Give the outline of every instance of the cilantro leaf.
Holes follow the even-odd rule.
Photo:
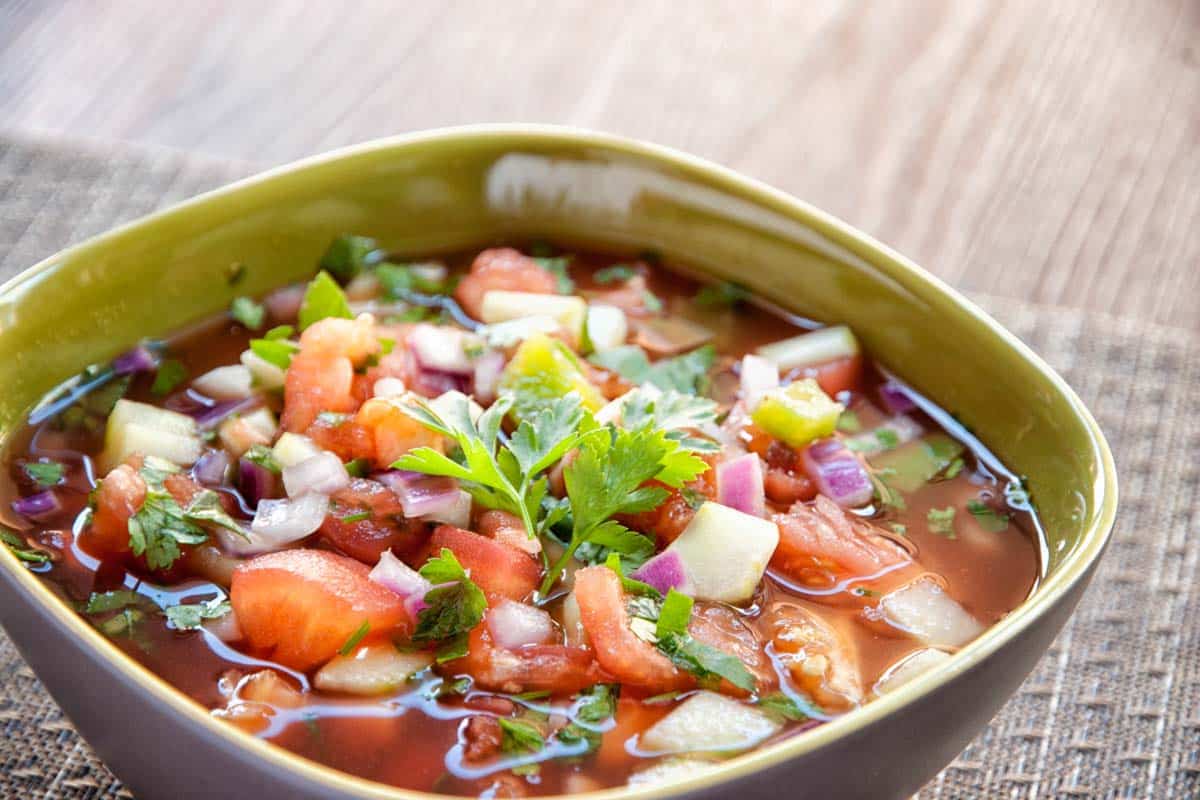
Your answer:
[[[569,275],[568,268],[570,261],[569,255],[559,257],[534,257],[533,260],[543,269],[555,276],[557,293],[565,295],[571,294],[575,288],[574,282]]]
[[[282,468],[276,459],[271,448],[261,444],[254,444],[241,457],[250,462],[262,467],[275,474],[281,474]]]
[[[649,427],[666,432],[669,438],[679,442],[683,448],[695,452],[712,453],[720,451],[719,445],[708,439],[692,435],[686,432],[715,422],[718,406],[714,401],[669,390],[663,393],[655,393],[639,388],[627,395],[623,405],[621,418],[625,427],[635,429]]]
[[[694,603],[692,598],[671,588],[668,592],[663,601],[656,624],[656,635],[660,640],[671,635],[686,635]]]
[[[207,540],[207,535],[198,525],[187,519],[182,509],[168,491],[159,487],[149,488],[142,506],[128,521],[130,547],[135,556],[145,556],[147,564],[151,569],[164,569],[170,567],[181,555],[179,544],[198,544]]]
[[[443,547],[439,555],[430,559],[420,570],[420,574],[436,586],[424,595],[427,606],[419,612],[416,630],[412,637],[414,642],[440,642],[437,660],[442,663],[465,655],[467,635],[482,621],[487,601],[482,591],[468,576],[451,550]]]
[[[593,280],[597,283],[603,285],[607,285],[616,282],[624,282],[630,280],[638,274],[637,270],[633,266],[626,264],[615,264],[610,266],[596,271],[593,276]]]
[[[853,411],[849,410],[844,410],[838,418],[837,426],[837,430],[846,433],[856,433],[860,431],[862,426],[857,414]]]
[[[587,747],[585,754],[599,748],[602,732],[601,724],[614,716],[620,684],[597,684],[578,694],[569,714],[571,722],[556,733],[554,737],[564,744],[573,744],[586,741]]]
[[[712,310],[732,308],[750,298],[750,293],[744,287],[732,282],[723,282],[716,284],[703,286],[692,299],[698,307]]]
[[[182,514],[190,522],[208,522],[236,534],[249,541],[249,535],[242,525],[225,511],[220,502],[219,495],[214,491],[206,489],[195,494]]]
[[[48,461],[29,462],[23,465],[22,469],[29,478],[42,488],[49,488],[62,482],[65,472],[65,466],[58,462],[47,460]]]
[[[162,396],[168,394],[187,378],[188,371],[183,363],[175,359],[164,359],[159,365],[150,391],[155,395]]]
[[[299,312],[299,326],[302,331],[322,319],[333,317],[350,319],[354,318],[345,295],[345,294],[328,272],[322,271],[308,284]]]
[[[712,345],[706,345],[683,354],[651,363],[642,348],[636,345],[626,345],[589,356],[589,360],[600,367],[613,371],[635,384],[649,383],[665,391],[672,390],[684,394],[705,394],[708,382],[707,373],[715,362],[716,352]]]
[[[1010,519],[1007,514],[997,511],[990,506],[976,499],[970,499],[966,505],[968,511],[986,531],[995,533],[1003,531],[1009,527]]]
[[[38,565],[48,563],[51,559],[47,553],[31,547],[25,539],[10,529],[0,527],[0,540],[19,560],[29,564]]]
[[[338,654],[344,656],[350,655],[370,630],[370,624],[369,620],[364,620],[361,624],[338,650]]]
[[[101,614],[147,603],[147,598],[131,590],[120,589],[99,593],[92,593],[84,607],[84,614]]]
[[[293,355],[300,350],[299,344],[283,339],[276,339],[265,338],[250,340],[250,348],[252,352],[264,360],[284,370],[288,369]]]
[[[506,717],[499,717],[498,720],[502,733],[501,747],[504,752],[514,754],[532,753],[541,750],[545,745],[541,731],[533,725],[523,721]]]
[[[342,235],[335,238],[320,260],[320,268],[328,272],[345,284],[364,270],[369,265],[381,259],[384,254],[378,248],[375,240],[369,237],[352,235]]]
[[[378,279],[386,297],[395,300],[407,300],[412,293],[437,294],[444,293],[448,289],[443,281],[433,280],[422,275],[408,266],[389,263],[383,263],[376,268],[374,274]]]
[[[232,611],[231,603],[222,594],[208,600],[198,603],[179,604],[165,609],[164,613],[171,626],[178,630],[192,630],[200,628],[203,621],[221,618]]]
[[[949,506],[943,509],[931,508],[927,514],[927,520],[930,531],[935,534],[950,539],[957,539],[954,527],[954,521],[956,510],[954,506]]]
[[[245,296],[233,299],[230,309],[230,313],[234,320],[250,330],[258,330],[263,324],[265,317],[265,310],[264,306]]]
[[[753,691],[756,685],[754,677],[739,659],[721,650],[700,642],[689,635],[671,634],[658,640],[657,646],[675,665],[699,678],[702,682],[724,680],[745,691]]]
[[[814,718],[819,719],[825,716],[824,712],[805,698],[790,696],[781,692],[776,692],[760,698],[757,702],[758,706],[792,721],[803,722]]]

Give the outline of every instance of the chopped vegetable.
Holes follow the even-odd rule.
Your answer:
[[[378,248],[375,240],[366,236],[343,235],[335,238],[320,260],[320,268],[344,283],[349,281],[383,258],[383,253]]]
[[[765,517],[766,502],[763,478],[762,462],[756,454],[748,453],[717,465],[716,470],[717,494],[717,503],[756,517]],[[869,493],[870,487],[868,482],[867,487]]]
[[[752,295],[743,287],[733,282],[721,282],[716,284],[703,286],[694,296],[693,301],[700,308],[712,310],[716,310],[732,308],[749,299]]]
[[[599,366],[617,373],[634,384],[651,384],[663,390],[672,390],[686,394],[705,394],[708,382],[707,374],[715,361],[715,351],[709,344],[685,354],[651,363],[643,350],[636,345],[628,345],[592,355],[589,360]]]
[[[373,696],[386,694],[401,688],[415,675],[425,670],[433,664],[433,655],[424,651],[402,652],[390,643],[360,645],[345,654],[338,654],[319,669],[313,679],[314,685],[320,690],[360,696]]]
[[[230,613],[232,608],[227,599],[222,595],[200,603],[186,603],[169,607],[164,610],[165,615],[171,626],[178,630],[192,630],[199,629],[204,621],[218,619]]]
[[[676,552],[681,557],[696,598],[732,603],[744,602],[753,595],[779,541],[779,530],[773,522],[716,503],[706,502],[698,510],[683,532],[664,552]]]
[[[515,291],[493,290],[484,294],[481,311],[481,319],[488,324],[500,323],[531,316],[546,316],[554,319],[560,327],[577,341],[581,339],[587,314],[587,303],[579,296],[555,295]]]
[[[814,366],[840,359],[859,355],[859,344],[848,326],[833,326],[774,343],[758,348],[757,354],[775,363],[782,373],[798,368]]]
[[[887,483],[896,489],[906,492],[914,492],[952,464],[963,452],[963,446],[945,434],[935,433],[870,457],[870,463],[878,470],[888,470]]]
[[[429,560],[420,570],[420,575],[435,586],[425,595],[424,602],[428,605],[418,615],[416,628],[412,638],[416,642],[438,643],[437,659],[439,663],[461,657],[466,651],[468,633],[481,622],[488,604],[483,592],[468,576],[452,551],[443,547],[439,555]]]
[[[299,311],[298,322],[300,330],[304,330],[320,320],[331,317],[351,319],[353,315],[344,293],[328,272],[322,271],[308,285]],[[261,357],[272,360],[257,349],[255,350]],[[284,366],[273,361],[279,366]]]
[[[577,394],[584,408],[594,412],[603,406],[604,400],[598,389],[589,382],[576,357],[563,343],[542,334],[536,334],[523,342],[504,370],[499,385],[501,395],[512,398],[514,412],[518,418],[523,419],[534,414],[573,392]]]
[[[690,697],[665,717],[646,730],[639,739],[639,747],[656,754],[696,752],[722,752],[748,749],[771,737],[782,727],[782,722],[768,713],[734,699],[710,691],[702,691]]]
[[[819,492],[843,507],[854,507],[863,505],[871,501],[874,491],[870,476],[860,460],[836,438],[818,440],[805,449],[802,458],[805,470],[817,485]]]
[[[928,525],[931,532],[949,539],[955,539],[954,519],[956,514],[956,509],[952,505],[943,509],[931,508],[927,514]]]
[[[879,602],[879,609],[887,622],[926,644],[937,647],[956,647],[964,645],[974,638],[983,630],[983,626],[960,605],[933,579],[925,577],[886,594]]]
[[[605,352],[624,345],[628,334],[628,323],[624,311],[614,306],[602,304],[590,304],[588,307],[585,327],[586,337],[592,351],[597,352]]]
[[[151,388],[152,393],[159,396],[164,396],[170,393],[180,384],[186,380],[188,372],[186,367],[179,361],[175,359],[164,359],[159,365],[156,375]]]
[[[43,488],[47,488],[57,485],[62,482],[66,467],[57,461],[45,460],[34,462],[27,462],[22,467],[25,474],[39,486]]]
[[[986,504],[976,499],[972,499],[967,502],[967,510],[975,519],[984,530],[994,533],[1006,530],[1010,524],[1009,515],[998,511]]]
[[[0,527],[0,540],[20,561],[35,565],[45,564],[51,560],[50,555],[43,551],[30,547],[22,537],[9,529]]]
[[[250,330],[259,330],[264,323],[266,311],[264,306],[247,297],[238,297],[231,303],[230,314],[234,320]]]
[[[837,419],[844,407],[830,399],[812,378],[794,382],[785,387],[764,393],[758,406],[752,413],[753,422],[770,435],[793,447],[801,447],[816,439],[831,434],[836,428]]]

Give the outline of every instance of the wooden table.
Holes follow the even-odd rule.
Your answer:
[[[1197,0],[919,1],[915,0],[697,3],[479,2],[450,3],[322,2],[0,0],[0,126],[165,145],[269,164],[399,131],[482,121],[540,121],[604,129],[690,150],[781,187],[859,225],[963,289],[1138,317],[1195,331],[1200,329],[1200,4]]]

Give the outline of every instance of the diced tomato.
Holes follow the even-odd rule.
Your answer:
[[[416,553],[427,539],[428,524],[415,519],[409,520],[404,517],[399,499],[394,492],[382,484],[371,480],[354,478],[348,487],[332,494],[330,511],[319,531],[322,538],[349,556],[368,564],[376,564],[384,551],[391,550],[403,558]],[[369,516],[358,519],[364,513]]]
[[[862,372],[862,355],[855,355],[838,359],[815,366],[793,370],[787,377],[788,381],[810,378],[815,379],[823,391],[832,397],[845,390],[854,390],[858,388]]]
[[[403,411],[395,404],[383,399],[372,399],[364,403],[355,417],[355,424],[365,430],[373,441],[373,456],[376,467],[387,468],[396,460],[411,450],[420,447],[431,447],[440,451],[444,446],[443,438],[426,428]]]
[[[471,675],[477,686],[490,690],[511,693],[548,691],[557,694],[572,694],[607,679],[589,650],[562,645],[544,644],[526,645],[515,650],[503,649],[493,642],[485,621],[471,631],[468,654],[464,657],[447,663],[444,668],[451,674],[465,673]]]
[[[314,423],[307,428],[305,433],[318,447],[333,452],[343,461],[350,461],[361,457],[373,461],[375,453],[374,438],[371,431],[351,419],[332,419],[328,416],[317,418]]]
[[[641,273],[633,276],[615,288],[592,291],[588,293],[589,300],[596,303],[615,306],[621,309],[628,314],[637,317],[643,317],[653,313],[647,308],[648,286],[645,278]]]
[[[165,478],[164,487],[181,507],[187,507],[196,495],[205,489],[187,475],[183,473],[175,473]]]
[[[787,514],[776,514],[773,518],[780,530],[780,542],[770,562],[771,568],[793,582],[809,586],[828,588],[849,579],[867,579],[892,573],[912,562],[907,553],[864,521],[850,518],[840,507],[822,495],[818,495],[813,505],[796,504]]]
[[[286,430],[294,432],[305,432],[322,412],[350,413],[356,410],[357,403],[352,391],[355,374],[353,364],[347,357],[331,356],[324,353],[300,351],[293,359],[285,377],[284,408],[281,418],[281,425]]]
[[[542,551],[540,539],[528,535],[521,519],[510,512],[493,509],[485,512],[480,516],[475,526],[480,534],[534,556]]]
[[[600,746],[596,755],[596,762],[599,767],[606,769],[617,769],[631,765],[637,758],[627,750],[627,741],[647,729],[668,713],[669,709],[666,705],[657,706],[644,704],[640,699],[627,697],[623,692],[617,703],[614,719],[614,726],[603,733]]]
[[[686,486],[691,498],[687,497],[682,490],[672,489],[657,481],[651,481],[646,485],[657,486],[667,489],[669,496],[660,505],[653,509],[635,514],[618,516],[618,520],[631,529],[654,536],[660,548],[677,539],[695,515],[696,508],[693,503],[706,499],[716,499],[715,473],[711,468]]]
[[[540,266],[534,259],[511,248],[495,248],[482,251],[475,257],[469,272],[459,283],[455,291],[455,298],[465,311],[474,318],[479,320],[484,296],[488,291],[497,290],[515,291],[545,294],[557,294],[557,279],[552,273]]]
[[[229,597],[247,641],[256,651],[286,666],[306,671],[328,660],[366,623],[371,636],[404,635],[411,629],[412,622],[399,596],[369,579],[369,569],[358,561],[327,551],[300,549],[265,554],[248,561],[235,570]]]
[[[789,506],[796,502],[811,500],[817,493],[816,484],[804,473],[801,452],[777,440],[772,439],[765,448],[764,457],[768,465],[764,480],[764,486],[767,497],[773,502],[785,506]]]
[[[145,482],[134,467],[124,463],[113,469],[103,480],[97,490],[95,511],[91,526],[81,535],[80,542],[89,553],[100,558],[129,553],[128,521],[142,506],[147,490]]]
[[[595,566],[576,571],[574,593],[579,607],[581,622],[601,667],[621,682],[657,693],[691,688],[695,682],[690,676],[678,670],[672,662],[652,645],[638,637],[632,630],[619,577],[607,567]]]
[[[481,535],[447,525],[441,525],[434,532],[430,542],[430,553],[435,556],[443,548],[450,549],[473,580],[490,599],[499,598],[522,601],[536,589],[541,576],[541,569],[538,563],[527,554],[517,549]]]

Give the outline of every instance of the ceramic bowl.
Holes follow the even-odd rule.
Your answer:
[[[506,239],[538,237],[613,251],[650,249],[716,277],[733,279],[804,317],[849,323],[880,362],[959,418],[1027,482],[1048,534],[1042,580],[1026,602],[939,668],[896,691],[813,731],[732,759],[717,768],[672,785],[606,790],[595,798],[775,798],[780,787],[796,787],[811,797],[904,798],[941,770],[983,728],[1036,664],[1076,604],[1106,545],[1118,494],[1111,454],[1095,421],[1067,384],[1023,344],[963,297],[893,251],[817,209],[726,169],[668,149],[594,133],[534,126],[486,126],[436,131],[381,140],[278,168],[114,230],[53,256],[0,287],[0,432],[7,437],[43,393],[89,363],[107,360],[142,337],[160,335],[227,306],[233,297],[305,277],[333,236],[346,232],[373,236],[392,251],[417,254],[474,247]],[[141,800],[225,797],[354,798],[433,797],[361,780],[305,760],[210,717],[207,711],[121,653],[0,547],[0,620],[37,675],[105,762]],[[234,290],[224,278],[233,264],[246,265],[246,280]]]

